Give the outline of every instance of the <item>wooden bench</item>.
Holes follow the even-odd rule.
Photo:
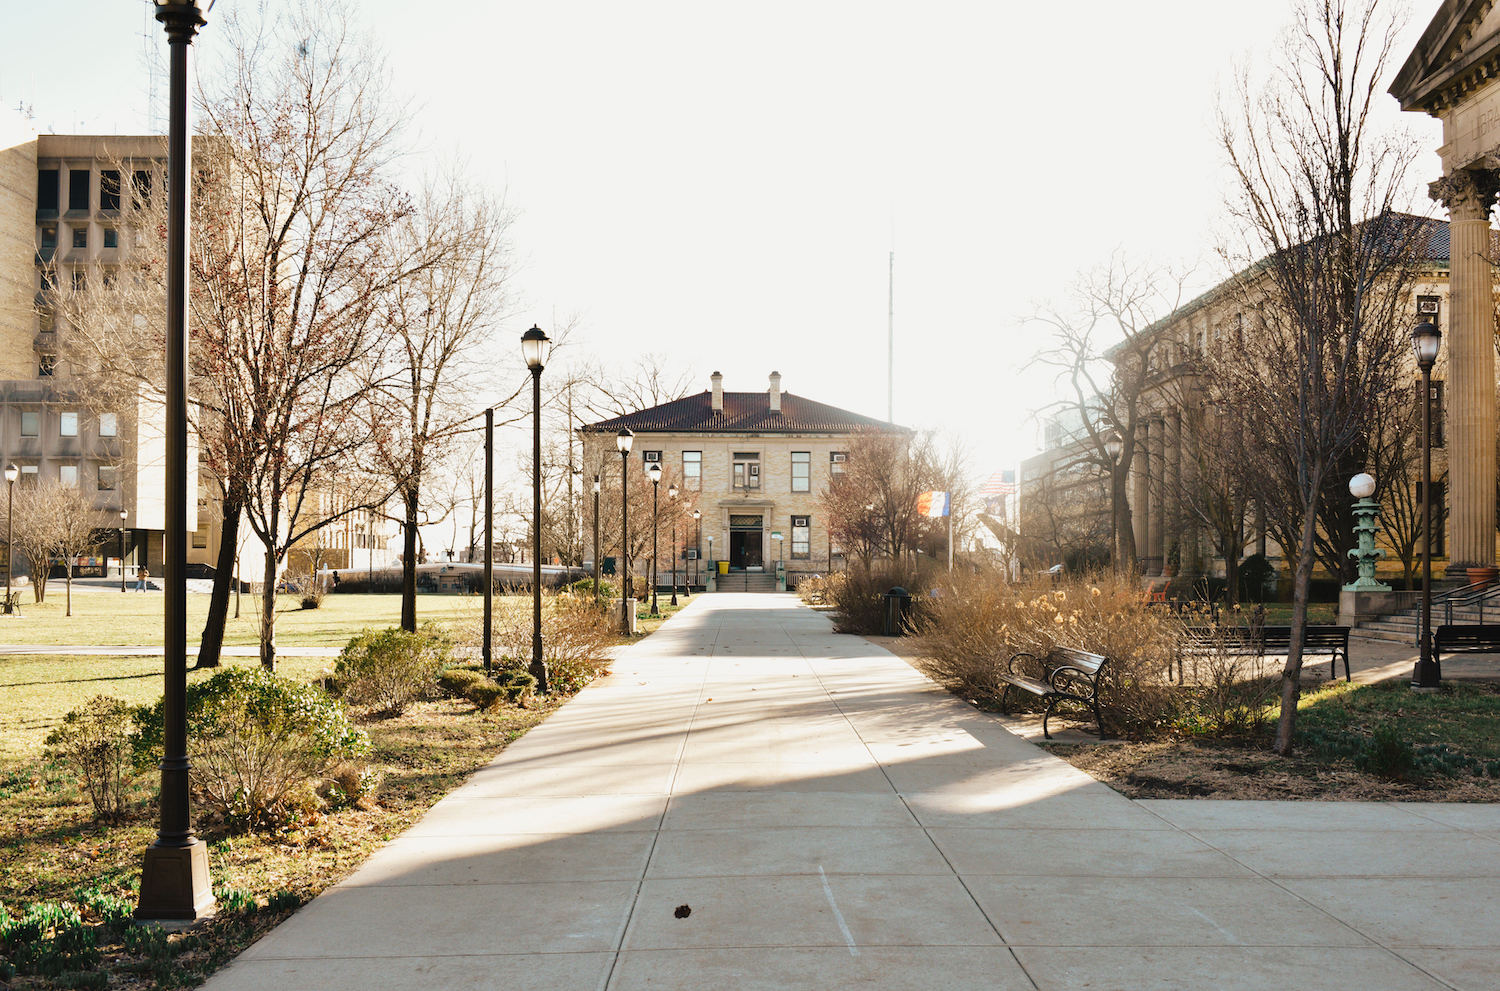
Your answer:
[[[1490,624],[1438,625],[1433,636],[1433,660],[1440,662],[1442,653],[1500,653],[1500,625]]]
[[[1001,703],[1012,685],[1047,701],[1043,721],[1044,739],[1051,739],[1047,722],[1059,702],[1070,701],[1086,706],[1094,713],[1101,740],[1107,738],[1098,706],[1098,685],[1100,672],[1108,660],[1103,656],[1072,648],[1058,647],[1044,658],[1027,652],[1017,653],[1010,658],[1006,670],[997,676],[1006,684]],[[1017,663],[1025,658],[1038,668],[1039,678],[1018,670]]]
[[[1261,657],[1289,653],[1292,626],[1234,627],[1212,627],[1194,626],[1186,628],[1186,634],[1180,644],[1182,655],[1201,656],[1220,653]],[[1336,679],[1338,661],[1342,660],[1347,681],[1352,681],[1349,662],[1349,626],[1307,625],[1304,638],[1303,657],[1325,655],[1330,658],[1330,679]]]

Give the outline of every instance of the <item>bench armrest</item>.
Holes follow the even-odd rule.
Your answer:
[[[1081,683],[1088,689],[1088,697],[1092,698],[1097,692],[1097,681],[1099,673],[1103,668],[1091,673],[1071,665],[1060,665],[1052,670],[1047,677],[1048,684],[1056,691],[1066,692],[1069,684]]]
[[[1045,665],[1041,664],[1036,655],[1030,652],[1019,652],[1012,655],[1007,664],[1007,672],[1011,674],[1016,674],[1016,663],[1019,658],[1027,658],[1037,663],[1041,667],[1045,670]]]

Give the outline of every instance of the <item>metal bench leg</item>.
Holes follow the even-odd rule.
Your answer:
[[[1051,740],[1050,732],[1048,728],[1048,722],[1058,700],[1055,696],[1048,703],[1044,712],[1043,726],[1044,732],[1044,739]]]
[[[1102,717],[1098,705],[1097,700],[1093,700],[1090,704],[1096,718],[1096,722],[1099,733],[1099,737],[1101,741],[1108,738],[1102,721]]]

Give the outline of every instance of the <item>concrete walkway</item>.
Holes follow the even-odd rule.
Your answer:
[[[589,688],[446,798],[351,877],[310,903],[205,986],[212,991],[263,989],[817,989],[1290,989],[1500,988],[1500,810],[1493,806],[1130,801],[1015,736],[930,683],[900,659],[858,637],[833,635],[829,622],[785,595],[707,595],[617,661],[613,676]]]

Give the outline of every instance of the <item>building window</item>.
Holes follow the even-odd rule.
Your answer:
[[[21,411],[21,437],[40,437],[40,413],[36,411]]]
[[[72,247],[76,249],[86,249],[88,245],[88,230],[86,226],[77,226],[72,228],[71,234],[72,238]]]
[[[57,363],[57,357],[55,354],[45,353],[40,356],[38,364],[38,375],[41,377],[51,377],[55,375]]]
[[[683,451],[682,456],[682,467],[683,483],[685,491],[701,491],[701,477],[702,455],[700,451]]]
[[[55,282],[52,270],[43,268],[40,272],[40,289],[43,293],[52,291],[55,287]]]
[[[79,415],[75,410],[59,413],[59,436],[64,437],[76,437],[78,433]]]
[[[760,488],[760,468],[758,452],[738,452],[733,455],[732,482],[733,489],[750,490],[756,490]]]
[[[114,466],[101,465],[98,469],[98,476],[97,487],[99,491],[112,491],[116,489],[117,483],[118,468]]]
[[[117,414],[110,412],[99,414],[98,433],[99,437],[113,437],[117,436]]]
[[[37,189],[38,203],[38,212],[49,211],[55,215],[59,207],[60,174],[58,169],[44,169],[38,171],[38,185]]]
[[[791,492],[810,492],[810,452],[791,452]]]
[[[44,333],[49,333],[53,331],[55,327],[55,319],[53,311],[48,307],[41,307],[37,309],[38,319],[38,330]]]
[[[104,228],[102,233],[103,241],[103,247],[107,249],[113,249],[118,247],[118,231],[114,228]]]
[[[19,481],[22,486],[36,486],[39,474],[37,465],[22,465]]]
[[[791,545],[791,558],[796,559],[806,559],[810,557],[810,516],[792,516],[791,521],[792,536]]]
[[[63,486],[76,487],[78,483],[78,468],[76,464],[65,464],[59,466],[59,481]]]
[[[120,207],[121,178],[119,170],[105,169],[100,172],[100,211],[118,211]]]
[[[151,199],[152,183],[152,173],[148,170],[133,170],[132,181],[135,203],[138,208],[149,205]]]
[[[653,463],[658,464],[662,464],[662,452],[659,450],[642,450],[643,464],[648,466]]]
[[[90,195],[90,172],[86,169],[69,169],[69,211],[88,211],[90,207],[89,201]]]
[[[43,261],[51,261],[56,251],[58,234],[58,227],[54,224],[41,226],[39,237],[39,254]]]
[[[845,472],[849,453],[841,451],[830,453],[830,476],[836,476],[841,475]]]

